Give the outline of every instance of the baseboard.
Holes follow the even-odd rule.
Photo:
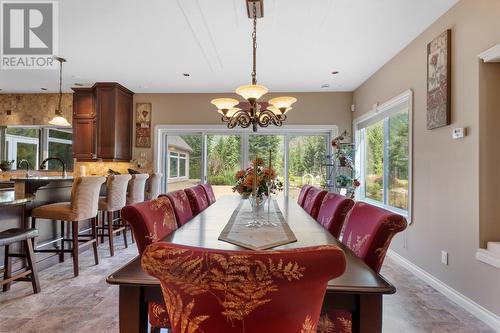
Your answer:
[[[480,305],[464,295],[460,293],[446,284],[395,252],[389,249],[388,255],[398,263],[424,281],[452,301],[463,308],[477,318],[498,332],[500,332],[500,317]]]

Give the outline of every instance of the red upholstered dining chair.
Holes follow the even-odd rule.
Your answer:
[[[194,187],[188,188],[184,190],[188,198],[191,209],[194,216],[198,215],[201,212],[206,209],[209,205],[207,195],[204,189],[200,184]]]
[[[318,215],[321,204],[323,200],[323,199],[327,193],[328,192],[315,187],[311,187],[307,192],[304,202],[303,207],[312,217],[316,219]]]
[[[174,208],[175,215],[176,217],[177,223],[179,227],[183,225],[193,218],[193,214],[188,197],[183,189],[167,193],[166,195],[170,200]]]
[[[304,185],[301,190],[298,197],[297,202],[301,207],[304,207],[304,203],[307,193],[312,187],[311,185]]]
[[[201,184],[201,185],[205,191],[208,199],[209,205],[212,205],[214,202],[215,204],[216,199],[212,186],[209,184]]]
[[[407,221],[403,216],[375,206],[362,202],[357,202],[348,214],[345,224],[341,242],[348,247],[370,267],[375,271],[379,272],[382,266],[387,251],[394,235],[404,230],[407,226]],[[327,308],[322,308],[322,313],[318,333],[335,332],[347,333],[351,332],[352,326],[352,315],[349,311]],[[335,327],[335,329],[330,331],[323,329],[325,327]]]
[[[342,195],[335,193],[331,192],[326,194],[322,201],[316,221],[319,223],[333,235],[334,237],[339,238],[340,233],[345,220],[346,216],[354,204],[353,200]]]
[[[122,218],[130,224],[136,240],[138,249],[140,256],[144,251],[146,246],[162,239],[177,229],[177,224],[174,211],[170,201],[166,196],[162,196],[156,199],[124,207],[121,211]],[[170,328],[170,324],[165,306],[151,301],[148,305],[149,311],[149,321],[152,328],[152,332],[159,332],[161,328]]]
[[[343,274],[346,264],[343,252],[334,245],[313,247],[284,251],[227,251],[197,248],[161,242],[149,245],[142,257],[142,266],[145,271],[159,279],[172,326],[173,333],[190,332],[220,333],[253,332],[263,333],[290,332],[315,332],[328,280]]]

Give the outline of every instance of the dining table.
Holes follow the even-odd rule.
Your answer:
[[[343,250],[346,258],[346,270],[342,275],[328,282],[325,300],[329,308],[348,310],[352,312],[352,333],[373,333],[382,331],[383,294],[395,294],[396,288],[380,274],[374,271],[368,266],[352,251],[340,241],[334,237],[312,217],[292,198],[285,196],[279,196],[274,199],[282,213],[284,220],[295,235],[296,241],[275,247],[272,250],[282,250],[331,244],[337,246]],[[107,277],[107,283],[119,286],[119,325],[121,333],[145,333],[148,329],[148,302],[152,301],[164,304],[159,281],[142,270],[139,256]],[[235,195],[222,197],[187,223],[163,239],[164,242],[210,249],[227,250],[240,250],[253,251],[218,239],[233,215],[234,211],[240,207],[243,199]],[[248,228],[248,232],[252,232],[252,228]]]

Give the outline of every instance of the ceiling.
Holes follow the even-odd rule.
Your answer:
[[[64,88],[67,92],[76,83],[89,84],[99,81],[118,81],[135,92],[231,92],[238,86],[250,83],[251,63],[251,21],[247,18],[245,0],[60,0],[60,55],[68,59],[64,69]],[[264,18],[258,20],[258,81],[273,91],[353,91],[459,0],[264,0]],[[0,75],[0,89],[4,92],[40,92],[42,87],[53,93],[58,89],[58,72],[51,70],[1,70]],[[331,71],[340,71],[332,76]],[[320,88],[327,83],[329,88]]]

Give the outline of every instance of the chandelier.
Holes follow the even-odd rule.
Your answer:
[[[257,84],[256,71],[257,31],[257,17],[263,17],[263,0],[247,0],[247,9],[249,18],[253,19],[252,46],[253,55],[252,80],[252,84],[238,87],[235,92],[246,100],[245,103],[233,98],[220,98],[214,99],[210,102],[217,107],[218,111],[222,116],[221,118],[222,122],[227,123],[227,127],[231,129],[237,126],[245,128],[252,126],[253,132],[257,132],[258,127],[266,127],[270,124],[280,127],[287,117],[286,113],[292,109],[291,105],[297,101],[295,97],[286,96],[273,98],[266,102],[258,100],[269,91],[265,86]]]
[[[55,111],[55,115],[53,119],[49,121],[49,124],[59,127],[70,127],[71,125],[63,115],[61,103],[62,103],[62,72],[63,64],[67,60],[61,57],[54,56],[54,60],[58,61],[59,63],[59,88],[58,103],[57,107]]]

